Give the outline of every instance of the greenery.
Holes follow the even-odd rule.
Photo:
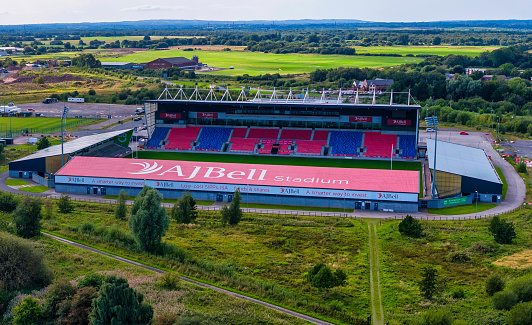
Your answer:
[[[45,136],[46,137],[41,137],[37,142],[37,149],[40,150],[47,148],[51,146],[50,140]]]
[[[419,220],[416,219],[409,215],[407,215],[399,224],[399,231],[400,233],[413,238],[419,238],[423,235],[422,230],[421,224],[420,224]]]
[[[40,230],[41,226],[40,222],[42,218],[41,212],[42,208],[42,200],[38,198],[27,196],[22,201],[17,207],[13,213],[13,220],[15,224],[17,235],[24,238],[29,238],[40,235]]]
[[[445,310],[431,310],[423,314],[421,322],[421,325],[451,325],[453,323],[449,312]]]
[[[422,272],[422,279],[419,284],[420,290],[426,299],[432,299],[435,294],[437,293],[438,289],[438,276],[436,268],[432,266],[424,266]]]
[[[337,269],[333,274],[331,268],[320,262],[313,267],[307,274],[307,280],[312,286],[323,290],[324,294],[327,289],[339,286],[344,286],[346,283],[347,277],[346,273],[342,269]]]
[[[32,186],[19,188],[18,190],[26,192],[38,193],[42,193],[47,191],[51,189],[47,187],[42,185],[37,185],[39,186]]]
[[[240,191],[237,189],[234,193],[228,210],[229,212],[229,218],[228,223],[231,225],[238,225],[242,219],[243,213],[240,206],[241,198]]]
[[[0,259],[3,263],[0,263],[0,280],[3,284],[3,288],[10,290],[17,290],[37,285],[47,285],[53,277],[44,261],[44,257],[42,252],[34,247],[30,241],[17,237],[0,230]]]
[[[126,219],[127,215],[127,205],[126,207],[127,196],[126,192],[122,189],[119,194],[117,201],[117,205],[115,211],[115,218],[123,220]]]
[[[130,230],[134,236],[141,249],[148,252],[154,252],[160,248],[161,240],[168,228],[169,222],[165,209],[161,205],[161,196],[156,189],[146,186],[142,190],[137,196],[132,206],[128,225]]]
[[[7,179],[6,181],[6,185],[11,186],[29,185],[29,183],[23,180],[19,179]]]
[[[456,206],[449,207],[443,208],[429,208],[428,213],[440,215],[452,215],[469,214],[473,214],[477,212],[482,212],[488,210],[497,206],[497,204],[489,203],[475,203],[477,204],[472,204]]]
[[[497,310],[509,310],[518,303],[518,298],[516,294],[512,291],[502,291],[494,294],[492,298],[492,307]]]
[[[71,201],[69,196],[63,193],[57,203],[58,208],[61,213],[70,213],[74,210],[74,206],[72,202]]]
[[[11,128],[13,135],[16,135],[24,133],[44,133],[59,132],[61,128],[61,118],[45,117],[11,117]],[[94,121],[91,119],[77,118],[69,118],[66,123],[65,130],[85,125]],[[10,117],[0,117],[0,134],[9,133]]]
[[[506,195],[508,188],[508,184],[504,175],[504,174],[500,168],[501,167],[495,167],[497,173],[503,184],[502,193],[502,197],[503,201],[506,197]]]
[[[486,280],[485,289],[486,293],[490,296],[492,296],[496,293],[501,291],[504,290],[505,285],[505,281],[497,274],[491,274]]]
[[[0,190],[0,211],[6,212],[10,212],[14,211],[19,203],[20,199],[18,197],[11,193],[5,192],[1,192]]]
[[[27,296],[22,302],[22,304],[15,308],[14,312],[14,316],[13,325],[32,325],[36,323],[39,319],[41,315],[42,311],[38,301],[30,296]]]
[[[170,217],[174,220],[179,224],[188,224],[194,222],[197,216],[196,206],[196,202],[193,198],[188,192],[184,192],[181,198],[177,200],[170,212]]]
[[[56,314],[60,307],[60,303],[66,299],[72,297],[77,291],[76,287],[71,284],[68,280],[64,279],[60,279],[49,286],[47,291],[46,296],[44,307],[44,312],[47,317],[55,317]]]
[[[509,325],[524,325],[532,323],[532,302],[523,302],[517,304],[508,314],[506,323]]]
[[[126,279],[111,276],[106,279],[99,292],[98,297],[93,301],[94,308],[90,316],[91,324],[96,325],[119,324],[145,325],[149,323],[153,316],[153,310],[151,306],[143,301],[145,296],[136,292],[130,287]]]
[[[516,236],[515,229],[513,223],[507,221],[495,215],[491,221],[488,230],[493,235],[496,242],[502,244],[511,244]]]
[[[528,173],[527,171],[527,167],[525,162],[522,161],[518,164],[516,169],[518,173],[522,173],[526,174]]]

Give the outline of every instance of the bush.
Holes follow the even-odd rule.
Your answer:
[[[508,286],[508,290],[509,290],[515,293],[519,302],[528,302],[532,301],[532,278],[530,277],[523,277],[515,280],[511,282]]]
[[[497,243],[480,241],[474,243],[469,250],[476,253],[481,254],[491,254],[496,253],[499,249],[499,245],[495,244]]]
[[[42,313],[42,310],[37,299],[35,299],[30,296],[24,298],[21,304],[14,309],[14,316],[13,325],[31,325],[36,324]]]
[[[450,317],[449,313],[443,310],[433,310],[425,313],[422,317],[421,324],[424,325],[451,325],[452,321],[451,317]]]
[[[437,271],[434,267],[430,266],[425,266],[422,271],[423,280],[419,282],[420,290],[426,299],[432,299],[433,295],[437,293],[438,289]]]
[[[73,211],[75,209],[74,208],[73,204],[72,204],[69,196],[63,193],[60,198],[57,205],[58,205],[59,211],[62,213],[69,213]]]
[[[96,273],[92,273],[87,275],[82,279],[80,280],[78,284],[78,288],[91,287],[93,287],[99,290],[105,278],[101,275]]]
[[[514,224],[503,219],[501,219],[496,215],[491,221],[488,230],[493,235],[496,242],[502,244],[511,244],[516,236]]]
[[[180,262],[181,263],[185,263],[186,260],[190,258],[190,254],[184,250],[184,249],[171,244],[166,243],[162,243],[161,245],[162,249],[162,254],[168,258],[176,260]]]
[[[37,142],[37,149],[40,150],[47,148],[51,146],[51,144],[48,138],[46,137],[41,137]]]
[[[178,276],[170,273],[165,273],[160,279],[160,280],[159,284],[161,288],[168,290],[175,290],[179,288],[180,280]]]
[[[171,218],[175,220],[179,224],[188,224],[192,222],[196,219],[197,215],[196,206],[196,202],[193,198],[188,192],[184,192],[181,198],[179,198],[172,208],[170,214]]]
[[[13,213],[13,220],[15,224],[16,228],[17,235],[24,238],[31,238],[40,235],[40,230],[41,226],[40,222],[42,218],[41,213],[42,207],[42,203],[41,199],[28,196],[23,199],[22,204],[19,204]]]
[[[95,227],[94,223],[93,223],[89,221],[85,221],[79,228],[82,234],[86,234],[90,235],[94,233]]]
[[[179,316],[169,312],[165,312],[165,313],[158,315],[154,320],[152,324],[155,325],[176,325],[179,318]]]
[[[462,252],[454,252],[449,255],[449,260],[454,263],[466,263],[470,261],[471,259],[466,253]]]
[[[7,212],[11,212],[15,210],[20,201],[16,196],[11,193],[5,192],[0,192],[0,211]]]
[[[466,293],[464,289],[461,287],[459,288],[457,288],[452,291],[451,296],[454,299],[461,299],[465,298]]]
[[[498,310],[509,310],[514,306],[516,305],[518,300],[517,296],[514,292],[507,290],[495,293],[492,298],[492,308]]]
[[[523,173],[527,174],[527,170],[526,163],[522,161],[517,165],[517,169],[516,167],[518,173]]]
[[[96,95],[96,91],[93,89],[89,89],[88,94],[88,95],[92,96]]]
[[[47,317],[54,317],[59,309],[59,304],[66,299],[72,297],[76,293],[76,289],[67,279],[61,279],[49,286],[46,296],[44,307],[44,312]]]
[[[527,325],[532,324],[532,302],[527,302],[525,303],[518,303],[515,307],[511,309],[507,316],[507,322],[506,320],[507,325]]]
[[[4,232],[0,231],[0,280],[3,284],[5,289],[12,291],[36,285],[44,286],[50,283],[52,276],[50,271],[44,262],[43,253],[34,247],[33,243],[29,241]]]
[[[503,290],[505,286],[505,283],[503,279],[497,274],[492,274],[486,279],[485,288],[486,293],[490,296],[493,296],[494,294]]]
[[[115,218],[122,220],[125,220],[127,215],[127,205],[126,207],[127,196],[126,192],[123,190],[121,190],[118,197],[117,204],[115,211]]]
[[[89,325],[89,315],[92,309],[92,302],[98,295],[97,289],[93,287],[85,287],[79,289],[71,299],[66,299],[61,303],[59,304],[58,313],[60,317],[59,321],[61,324],[74,325]]]
[[[419,220],[415,219],[412,216],[408,215],[399,223],[399,232],[404,235],[414,238],[418,238],[422,237],[422,228],[420,223]]]

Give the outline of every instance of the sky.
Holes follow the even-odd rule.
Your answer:
[[[153,19],[243,20],[325,19],[353,19],[384,22],[458,20],[479,20],[532,19],[532,1],[522,0],[508,0],[504,1],[488,0],[450,0],[442,1],[420,0],[386,0],[376,1],[330,0],[259,0],[238,1],[234,0],[195,0],[191,1],[171,0],[26,0],[22,4],[11,0],[0,7],[0,25],[12,25],[42,23],[85,22],[104,22],[129,21]]]

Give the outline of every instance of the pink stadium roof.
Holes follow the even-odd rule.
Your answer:
[[[107,178],[114,178],[140,180],[171,181],[202,183],[215,183],[285,187],[321,188],[326,189],[410,193],[419,193],[419,172],[415,171],[343,168],[296,166],[248,164],[184,161],[162,160],[86,157],[78,156],[69,161],[55,176]]]

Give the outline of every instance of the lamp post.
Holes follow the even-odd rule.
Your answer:
[[[496,116],[498,117],[498,121],[497,136],[497,142],[499,142],[499,130],[500,120],[500,116]]]
[[[438,120],[437,116],[431,116],[433,117],[429,117],[425,118],[425,119],[427,126],[433,128],[435,132],[435,137],[434,154],[433,161],[434,161],[433,165],[432,184],[432,199],[436,198],[435,184],[436,172],[436,165],[437,135],[437,130]]]
[[[344,218],[345,216],[345,204],[346,200],[345,199],[346,195],[346,191],[344,188],[344,200],[343,204],[344,202],[343,206],[344,212]]]
[[[478,210],[478,191],[475,191],[475,198],[476,210],[475,217],[477,216]]]
[[[63,147],[64,139],[63,120],[66,119],[66,115],[67,115],[69,111],[69,107],[66,107],[65,103],[64,105],[61,116],[61,156],[62,166],[64,166],[64,152]]]

